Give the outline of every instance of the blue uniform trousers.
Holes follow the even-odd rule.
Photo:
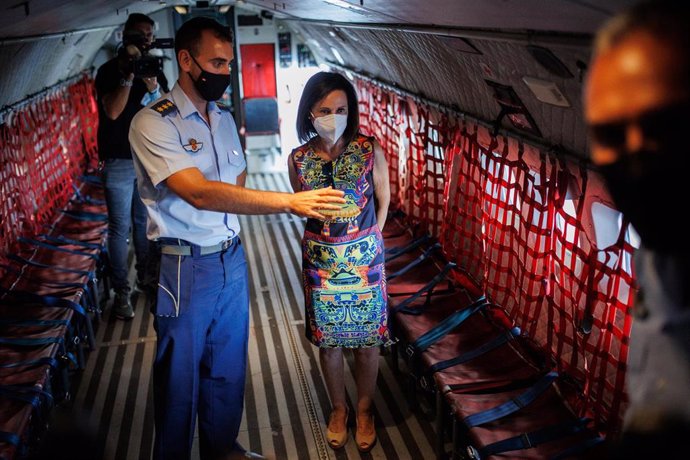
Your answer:
[[[192,256],[160,254],[160,270],[154,324],[158,340],[154,368],[155,437],[153,458],[157,460],[190,459],[195,426],[198,417],[201,459],[221,458],[234,448],[242,417],[247,353],[248,327],[248,282],[245,255],[238,236],[230,247],[214,254],[200,255],[198,246],[192,245]]]

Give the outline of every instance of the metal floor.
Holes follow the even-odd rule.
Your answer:
[[[369,454],[359,454],[353,441],[354,423],[350,427],[351,438],[345,448],[337,452],[332,451],[325,442],[325,424],[330,408],[325,386],[318,366],[318,350],[304,338],[303,297],[301,290],[300,267],[301,262],[300,241],[305,221],[292,215],[243,216],[241,237],[247,253],[251,293],[249,357],[244,418],[238,441],[249,450],[260,452],[272,459],[432,459],[435,433],[429,417],[412,413],[403,394],[402,378],[391,370],[389,359],[382,357],[375,404],[378,443]],[[97,335],[97,349],[89,356],[86,369],[78,378],[73,399],[58,410],[88,421],[97,433],[97,447],[94,460],[150,459],[154,434],[151,367],[156,343],[151,314],[143,307],[144,298],[136,299],[136,317],[128,322],[114,320],[107,309]],[[282,173],[249,175],[249,188],[290,191],[287,175]],[[354,363],[350,354],[346,364],[346,384],[351,414],[356,395],[352,372]],[[196,445],[192,457],[199,458]]]

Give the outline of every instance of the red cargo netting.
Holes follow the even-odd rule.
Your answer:
[[[95,166],[97,159],[96,142],[97,114],[92,80],[85,76],[76,82],[50,91],[43,97],[26,105],[12,114],[0,128],[0,194],[3,198],[0,208],[0,251],[11,252],[18,237],[36,234],[43,225],[51,221],[56,210],[63,208],[72,194],[74,180],[88,168]]]
[[[378,140],[387,156],[389,167],[389,172],[392,177],[399,177],[401,173],[400,169],[399,152],[403,147],[401,143],[404,138],[404,131],[401,136],[402,113],[401,100],[395,95],[387,93],[376,86],[367,85],[358,79],[360,124],[363,134],[373,136]],[[391,209],[399,208],[401,201],[400,196],[401,192],[398,181],[391,181]]]
[[[444,153],[448,140],[448,119],[442,115],[439,120],[430,120],[428,108],[413,101],[402,99],[362,80],[357,80],[359,95],[360,125],[364,134],[374,136],[381,144],[389,165],[389,172],[391,179],[391,209],[402,210],[410,223],[420,224],[432,234],[439,234],[443,211],[444,167]]]
[[[423,225],[442,242],[445,254],[496,303],[506,308],[518,326],[539,344],[554,359],[560,372],[572,376],[582,389],[582,400],[573,401],[580,413],[594,418],[601,430],[610,432],[619,429],[625,400],[624,380],[630,330],[633,277],[630,263],[634,249],[626,239],[627,224],[622,226],[618,240],[609,247],[597,248],[593,232],[591,211],[592,197],[586,187],[592,173],[577,165],[511,139],[491,136],[483,127],[435,112],[425,104],[389,94],[374,84],[358,80],[361,120],[365,132],[376,137],[381,142],[391,169],[392,206],[403,210],[411,223]]]

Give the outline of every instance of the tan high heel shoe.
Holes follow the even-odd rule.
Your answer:
[[[360,431],[359,423],[357,423],[357,427],[355,437],[356,444],[359,451],[365,453],[370,451],[375,445],[377,441],[376,431],[374,424],[374,415],[370,415],[371,423],[371,432],[365,433]]]
[[[330,447],[335,450],[342,448],[346,444],[348,437],[347,420],[348,422],[348,413],[346,410],[345,425],[345,430],[337,432],[332,431],[330,427],[333,414],[333,411],[329,418],[329,422],[326,435],[327,441]]]

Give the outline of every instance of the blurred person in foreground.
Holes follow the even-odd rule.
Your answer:
[[[639,4],[629,11],[612,19],[598,34],[585,92],[585,117],[590,131],[593,162],[597,165],[618,208],[640,234],[642,245],[635,255],[635,271],[639,288],[635,303],[626,381],[630,404],[625,414],[623,435],[616,454],[619,458],[685,458],[690,447],[690,236],[684,224],[690,199],[687,176],[690,170],[690,149],[687,135],[690,123],[690,9],[687,2],[658,1]]]

